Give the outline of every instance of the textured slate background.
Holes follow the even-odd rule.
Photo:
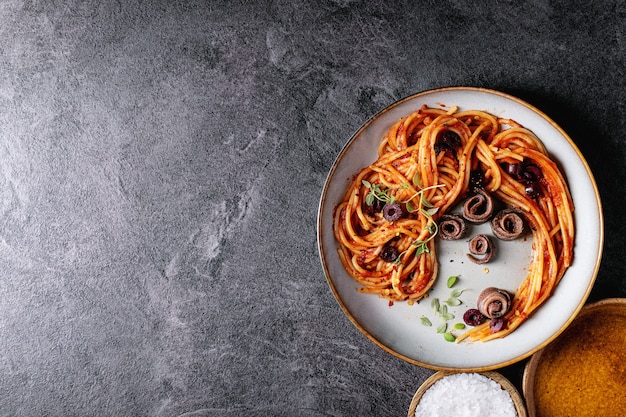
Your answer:
[[[420,2],[352,1],[123,1],[39,1],[3,0],[0,9],[0,416],[306,416],[405,415],[414,391],[432,371],[404,363],[372,344],[344,317],[323,276],[316,245],[316,215],[321,189],[333,160],[348,138],[367,118],[398,99],[426,89],[458,85],[484,86],[516,95],[545,111],[570,134],[594,170],[604,204],[606,227],[605,254],[591,299],[626,295],[623,205],[625,200],[626,8],[620,1],[424,1]],[[518,385],[521,364],[502,370]]]

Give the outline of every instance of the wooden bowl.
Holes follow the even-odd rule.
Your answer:
[[[554,417],[574,415],[578,417],[622,416],[626,407],[626,398],[624,394],[626,353],[626,338],[623,331],[626,326],[626,298],[612,298],[586,305],[566,330],[549,345],[532,356],[525,366],[522,384],[522,389],[526,402],[529,416]]]
[[[508,392],[512,400],[518,417],[527,417],[527,411],[523,399],[518,391],[510,381],[499,373],[494,371],[487,371],[483,372],[475,372],[481,375],[485,376],[498,383],[502,388]],[[447,376],[459,373],[460,372],[444,371],[438,371],[425,380],[423,384],[418,389],[414,395],[409,408],[407,416],[410,417],[415,417],[415,412],[420,401],[425,392],[434,384],[438,381]]]

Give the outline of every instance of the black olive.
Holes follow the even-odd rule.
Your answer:
[[[490,328],[493,333],[500,331],[504,326],[504,320],[501,318],[495,318],[490,320]]]
[[[373,215],[382,211],[384,206],[384,202],[376,198],[375,198],[371,205],[365,204],[364,205],[364,210],[368,215],[373,216]]]
[[[435,154],[438,154],[444,150],[445,150],[441,144],[441,143],[437,141],[434,145],[434,150]]]
[[[519,179],[522,171],[522,167],[520,163],[506,163],[505,167],[505,171],[515,179]]]
[[[455,132],[450,130],[446,130],[448,131],[444,131],[442,135],[442,139],[447,147],[450,149],[455,149],[461,146],[461,139],[459,135]]]
[[[542,177],[542,173],[540,168],[536,165],[532,163],[526,163],[524,169],[524,177],[529,179],[529,180],[534,182],[538,180]]]
[[[385,219],[391,222],[399,220],[402,217],[403,213],[402,209],[400,205],[396,203],[386,203],[383,208],[383,215]]]
[[[504,170],[515,179],[525,185],[525,193],[531,198],[537,198],[540,194],[539,182],[543,177],[541,169],[529,159],[525,159],[519,163],[504,163],[501,165]]]
[[[464,322],[468,325],[473,326],[477,326],[481,324],[485,319],[484,315],[477,309],[469,309],[464,313],[463,318]]]
[[[380,258],[387,262],[393,262],[398,258],[399,254],[399,252],[397,248],[391,245],[387,244],[383,248],[380,253]]]
[[[527,184],[536,181],[536,177],[534,176],[532,172],[528,171],[523,171],[521,175],[520,180],[521,182]]]
[[[410,146],[415,145],[419,139],[420,136],[417,131],[412,131],[407,138],[407,145]]]
[[[540,188],[538,183],[536,182],[530,182],[525,186],[525,191],[528,197],[533,198],[533,199],[539,197],[540,193]]]
[[[475,190],[483,188],[484,186],[485,179],[484,174],[481,169],[475,169],[477,170],[472,170],[470,173],[470,178],[469,183],[472,190]]]
[[[453,151],[460,147],[462,143],[460,136],[455,132],[451,130],[447,130],[441,133],[434,146],[435,153],[439,153],[442,151],[448,150]]]

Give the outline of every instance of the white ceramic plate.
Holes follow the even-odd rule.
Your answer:
[[[603,246],[603,219],[597,187],[586,161],[566,133],[541,111],[519,99],[497,91],[465,87],[454,87],[427,91],[411,96],[388,107],[368,121],[356,132],[339,154],[328,176],[322,193],[318,215],[318,242],[321,260],[329,286],[344,312],[363,334],[386,351],[413,364],[439,370],[485,371],[509,365],[525,358],[545,346],[565,329],[585,303],[597,275]],[[435,329],[441,321],[434,315],[428,297],[411,306],[404,302],[397,302],[390,306],[388,300],[357,291],[358,285],[345,271],[337,253],[338,244],[332,234],[333,210],[342,199],[352,177],[376,159],[378,144],[391,125],[425,104],[434,107],[458,106],[460,110],[483,110],[497,116],[512,119],[533,131],[542,140],[551,156],[557,162],[568,181],[575,207],[575,232],[574,260],[551,297],[518,329],[504,338],[483,343],[448,343]],[[429,294],[443,301],[449,297],[450,290],[445,284],[450,275],[461,275],[455,288],[467,289],[460,297],[464,304],[449,309],[457,318],[449,323],[462,322],[462,315],[469,308],[475,308],[475,301],[482,288],[493,286],[508,289],[513,292],[527,275],[532,241],[528,238],[510,242],[498,242],[498,257],[487,265],[476,265],[467,260],[467,240],[440,243],[438,249],[439,275]],[[421,316],[429,317],[433,327],[421,325]],[[480,228],[472,228],[472,234],[487,231]]]

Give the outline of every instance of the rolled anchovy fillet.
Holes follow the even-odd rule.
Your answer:
[[[467,231],[467,226],[465,220],[462,216],[455,214],[448,214],[442,216],[439,223],[439,236],[444,240],[456,240],[461,238],[465,236]]]
[[[490,219],[494,213],[495,205],[492,196],[483,189],[478,189],[474,195],[466,200],[463,205],[463,217],[471,223],[480,224],[484,223]]]
[[[486,235],[482,234],[478,234],[472,238],[469,242],[469,249],[470,253],[466,255],[473,262],[477,264],[483,264],[488,262],[492,259],[495,254],[495,247],[491,239]],[[473,255],[482,256],[479,258]]]
[[[522,212],[516,209],[509,208],[498,212],[491,222],[491,228],[496,237],[502,240],[508,241],[516,239],[525,231],[525,224]]]
[[[496,319],[504,316],[511,308],[511,296],[507,291],[493,287],[489,287],[482,291],[478,298],[477,303],[478,310],[486,317],[490,319]]]

